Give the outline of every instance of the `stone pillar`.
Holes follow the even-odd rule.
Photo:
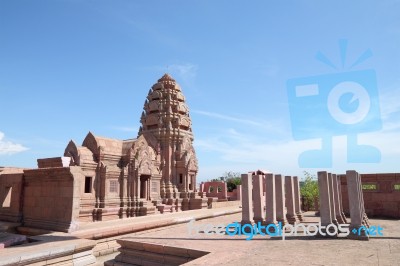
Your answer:
[[[318,181],[319,191],[320,211],[321,226],[326,226],[332,223],[331,210],[329,184],[328,173],[325,171],[321,172],[318,172]]]
[[[368,218],[365,212],[365,207],[363,197],[362,183],[361,176],[362,175],[358,174],[358,181],[360,185],[359,188],[359,194],[361,205],[363,216],[363,225],[367,227],[371,226]]]
[[[364,223],[364,211],[365,213],[364,207],[362,193],[362,187],[360,175],[356,171],[357,187],[358,199],[359,207],[361,211],[361,221],[362,225],[366,225]]]
[[[172,176],[172,168],[174,152],[173,144],[172,142],[171,144],[169,139],[165,139],[162,144],[163,148],[162,149],[162,153],[161,157],[163,161],[164,166],[163,167],[163,177],[165,185],[164,190],[165,188],[165,198],[172,198],[173,194],[173,186],[171,182]]]
[[[226,200],[228,200],[228,194],[227,183],[225,182],[223,182],[222,189],[222,198]]]
[[[241,176],[242,192],[242,219],[241,224],[252,224],[253,222],[253,210],[252,191],[253,187],[252,182],[252,178],[251,174],[247,173],[248,174],[242,174]]]
[[[143,188],[142,186],[143,193],[144,198],[143,196],[143,198],[147,200],[147,180],[146,178],[143,182]]]
[[[348,238],[357,239],[367,240],[369,239],[368,235],[363,227],[363,223],[364,215],[362,203],[362,193],[360,198],[361,184],[359,175],[355,170],[346,171],[347,184],[348,188],[348,192],[350,215],[351,220],[350,229],[350,233]]]
[[[189,191],[190,177],[188,173],[185,174],[186,184],[186,192],[190,192]]]
[[[136,180],[136,184],[137,184],[136,189],[137,193],[136,191],[137,199],[139,199],[141,198],[141,183],[140,176],[138,173]]]
[[[242,198],[242,185],[237,185],[237,191],[236,189],[237,195],[237,200],[241,200]]]
[[[187,180],[187,175],[186,174],[184,175],[182,174],[183,183],[183,187],[181,192],[186,192],[187,190],[187,184],[186,186]]]
[[[329,191],[330,203],[331,219],[333,224],[338,225],[338,222],[336,218],[336,214],[335,201],[336,201],[335,197],[334,186],[333,177],[331,173],[328,173],[328,181]]]
[[[128,167],[127,184],[127,204],[128,208],[127,213],[129,213],[130,205],[131,207],[132,197],[132,176],[130,163]]]
[[[347,221],[346,217],[344,213],[343,204],[342,195],[342,191],[341,176],[337,176],[338,180],[337,179],[338,184],[339,200],[342,219],[343,219],[344,223],[347,223]]]
[[[151,200],[151,179],[150,177],[147,181],[147,200]]]
[[[345,223],[341,214],[342,212],[340,204],[340,198],[339,189],[338,178],[336,174],[332,174],[333,188],[334,197],[335,201],[334,203],[335,207],[335,216],[338,223],[343,224]]]
[[[294,191],[295,208],[295,212],[299,220],[301,221],[305,220],[303,218],[301,207],[300,196],[300,190],[299,181],[297,176],[295,176],[293,177]]]
[[[276,215],[276,206],[275,179],[273,175],[274,174],[266,174],[265,179],[266,203],[265,201],[266,211],[266,224],[277,224]]]
[[[265,208],[265,201],[263,201],[263,175],[254,175],[253,177],[252,175],[253,183],[253,196],[254,216],[254,221],[255,223],[260,222],[262,223],[264,221],[265,217],[264,206]]]
[[[281,222],[282,226],[286,225],[288,223],[286,218],[285,205],[285,179],[280,175],[275,175],[275,186],[276,206],[276,218],[278,222]]]
[[[285,190],[287,214],[286,216],[289,223],[292,224],[298,223],[299,221],[295,212],[295,199],[294,190],[293,177],[289,176],[285,176]]]
[[[200,192],[205,192],[204,189],[204,183],[203,181],[200,185]]]

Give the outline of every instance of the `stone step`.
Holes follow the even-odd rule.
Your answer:
[[[115,265],[181,265],[208,254],[208,252],[184,248],[164,245],[155,243],[143,243],[125,239],[121,239],[116,242],[121,245],[120,254],[116,256],[115,260],[104,262],[108,266]]]
[[[175,212],[175,207],[174,205],[160,204],[161,205],[157,205],[157,208],[160,213],[171,213]]]
[[[159,204],[162,204],[162,199],[158,199],[160,200],[152,200],[152,202],[155,206]]]

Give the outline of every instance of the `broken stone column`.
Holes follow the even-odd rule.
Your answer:
[[[252,224],[253,222],[253,208],[252,191],[253,187],[252,182],[252,178],[251,174],[247,173],[248,174],[242,174],[241,176],[242,192],[242,219],[241,224]]]
[[[297,216],[297,217],[300,221],[304,221],[301,209],[300,194],[300,190],[299,181],[297,176],[294,176],[293,178],[294,190],[295,208],[295,212]]]
[[[325,171],[320,171],[322,172],[318,172],[318,184],[319,188],[320,214],[321,226],[325,226],[325,227],[331,224],[332,224],[331,209],[329,182],[328,173]],[[326,234],[326,227],[325,229],[321,229],[322,233]]]
[[[274,174],[267,174],[265,177],[265,181],[266,201],[266,224],[277,224],[276,215],[276,205],[275,184],[275,179],[273,175]]]
[[[353,170],[348,170],[350,171],[346,171],[346,175],[348,190],[349,205],[351,222],[349,230],[350,230],[350,234],[349,234],[348,238],[364,240],[370,240],[363,224],[364,215],[363,206],[361,186],[361,181],[357,172]]]
[[[254,218],[254,222],[256,223],[260,222],[262,223],[264,221],[265,217],[265,211],[264,213],[265,204],[263,198],[263,175],[254,175],[253,177],[252,175],[253,183],[253,202]]]
[[[282,226],[286,225],[288,223],[286,218],[285,205],[285,180],[283,176],[281,175],[275,175],[275,186],[276,206],[276,218],[278,222],[281,222]]]
[[[331,173],[328,173],[328,181],[329,191],[330,203],[331,219],[333,224],[338,225],[338,222],[336,218],[336,214],[335,201],[336,201],[335,197],[334,188],[334,184],[333,177]]]
[[[332,174],[333,188],[334,199],[335,213],[336,220],[341,224],[347,223],[343,220],[343,218],[341,214],[342,212],[340,204],[340,199],[339,190],[338,179],[336,174]]]
[[[294,224],[299,222],[299,221],[295,212],[295,197],[294,190],[293,177],[291,176],[285,176],[285,190],[287,214],[286,215],[287,219],[290,224]]]

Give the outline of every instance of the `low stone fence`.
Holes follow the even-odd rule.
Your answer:
[[[400,219],[400,173],[378,173],[376,174],[361,174],[362,187],[365,209],[368,216],[373,217],[382,217]],[[349,205],[347,189],[347,183],[345,175],[340,175],[341,179],[341,184],[343,192],[343,209],[346,214],[349,213]]]

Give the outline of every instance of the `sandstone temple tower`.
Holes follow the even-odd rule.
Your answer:
[[[61,231],[72,231],[79,227],[80,223],[109,220],[168,212],[183,211],[207,207],[214,200],[206,198],[204,193],[196,191],[196,178],[198,170],[197,158],[192,144],[193,140],[189,111],[180,87],[171,76],[165,74],[150,90],[144,104],[144,110],[140,119],[141,125],[136,139],[121,140],[97,136],[89,132],[80,146],[71,140],[68,144],[62,157],[38,159],[38,169],[13,169],[0,172],[0,197],[10,200],[6,207],[0,209],[0,221],[23,222],[26,227],[40,228]]]
[[[189,114],[189,110],[185,102],[185,98],[180,87],[170,75],[166,74],[153,85],[149,92],[146,100],[144,104],[144,109],[140,121],[142,125],[139,131],[139,138],[142,134],[145,138],[151,138],[154,136],[157,140],[157,152],[159,152],[161,157],[161,163],[160,167],[162,174],[160,193],[162,198],[187,198],[191,193],[195,192],[196,176],[198,170],[196,154],[192,145],[193,139],[193,135],[191,127],[191,120]]]

